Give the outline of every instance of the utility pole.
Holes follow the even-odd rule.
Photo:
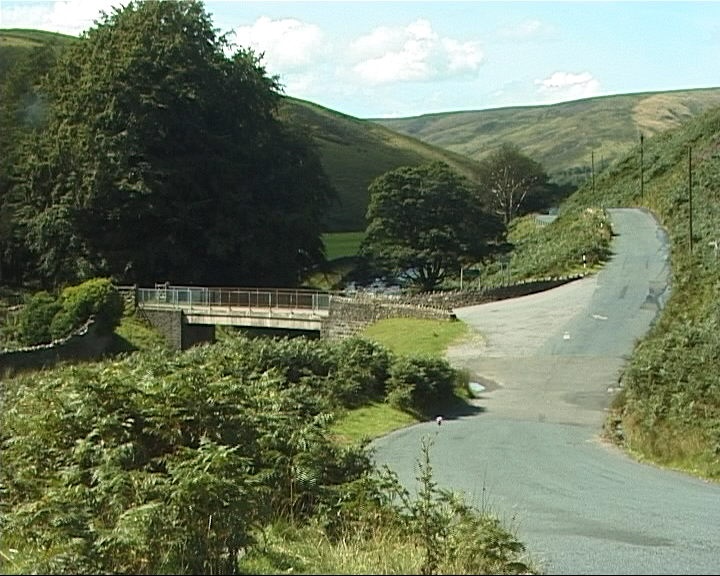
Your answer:
[[[591,151],[591,168],[592,182],[592,186],[593,196],[595,192],[595,178],[594,157],[594,151]]]
[[[692,192],[692,149],[690,145],[688,147],[688,181],[689,203],[689,247],[691,254],[693,249],[693,215]]]
[[[644,137],[642,133],[640,133],[640,187],[641,201],[644,197]]]

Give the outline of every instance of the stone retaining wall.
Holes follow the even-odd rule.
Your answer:
[[[349,297],[333,296],[329,316],[322,326],[321,337],[335,339],[355,335],[369,325],[383,319],[396,317],[450,320],[457,319],[452,311],[456,308],[527,295],[554,288],[583,277],[580,275],[564,277],[535,280],[480,290],[442,291],[412,295],[391,296],[372,294],[360,294]]]
[[[551,289],[584,277],[584,275],[579,275],[531,280],[504,286],[493,287],[477,290],[452,291],[424,293],[409,297],[409,302],[416,301],[424,305],[435,306],[450,309],[523,296]]]
[[[99,334],[92,318],[68,337],[54,341],[52,343],[12,350],[0,350],[0,377],[4,375],[27,369],[39,369],[52,366],[62,361],[69,360],[82,360],[98,358],[105,353],[112,341],[113,334]]]
[[[377,321],[389,318],[416,318],[446,320],[455,320],[455,316],[451,311],[438,307],[421,305],[417,303],[410,303],[396,302],[384,297],[367,295],[362,297],[346,297],[334,296],[331,301],[329,317],[324,321],[320,337],[331,339],[337,339],[353,336],[369,325]]]

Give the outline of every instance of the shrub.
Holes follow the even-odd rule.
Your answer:
[[[447,400],[452,395],[456,376],[456,372],[446,360],[427,357],[409,357],[403,356],[397,358],[390,368],[390,377],[387,382],[387,401],[400,409],[425,413],[435,405]]]
[[[49,343],[52,339],[52,335],[50,327],[53,317],[57,314],[61,307],[60,303],[51,295],[44,290],[26,298],[25,305],[19,315],[19,334],[21,343],[28,346],[32,346],[45,343]]]
[[[54,317],[50,325],[50,332],[54,338],[63,337],[79,327],[92,316],[94,316],[98,330],[106,333],[110,332],[120,323],[124,310],[124,303],[121,296],[108,278],[94,278],[76,286],[67,287],[63,291],[60,298],[60,304],[61,308]]]
[[[358,337],[354,337],[340,342],[334,347],[334,355],[336,366],[330,378],[331,393],[344,407],[354,407],[374,399],[382,399],[385,395],[385,388],[388,377],[390,362],[390,353],[384,346]]]

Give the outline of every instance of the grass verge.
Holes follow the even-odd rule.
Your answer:
[[[364,337],[384,345],[396,354],[407,355],[421,355],[435,357],[442,357],[450,344],[458,341],[469,333],[468,326],[460,321],[452,321],[406,318],[391,318],[374,323],[365,329],[363,333]]]
[[[381,436],[394,430],[408,426],[417,422],[417,418],[386,403],[374,402],[373,403],[351,410],[342,415],[331,427],[331,432],[341,444],[355,443]]]
[[[459,321],[394,318],[379,321],[365,329],[362,336],[383,345],[396,354],[407,355],[420,355],[441,358],[449,345],[466,336],[469,332],[467,325]],[[340,443],[353,443],[382,436],[394,430],[402,428],[421,421],[423,417],[418,414],[410,414],[383,402],[376,402],[348,411],[341,415],[332,427],[332,432]],[[469,397],[467,373],[459,372],[455,393],[444,405],[437,408],[444,413],[465,413],[469,407],[466,402]]]

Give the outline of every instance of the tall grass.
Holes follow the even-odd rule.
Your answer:
[[[380,477],[386,495],[391,495],[381,506],[373,505],[354,512],[352,524],[332,532],[314,523],[300,526],[277,522],[262,534],[262,546],[257,547],[240,562],[240,572],[246,574],[302,573],[323,574],[534,574],[539,570],[526,554],[524,545],[487,510],[479,510],[466,504],[460,495],[439,487],[434,479],[430,456],[432,439],[424,437],[417,463],[417,488],[413,492],[400,486],[396,477],[385,470]]]
[[[497,285],[531,279],[588,273],[594,270],[609,257],[612,234],[611,223],[605,212],[597,207],[589,206],[563,210],[556,220],[548,224],[541,222],[533,214],[514,219],[509,226],[508,241],[513,246],[509,260],[503,263],[496,262],[484,268],[477,282],[481,285]]]

